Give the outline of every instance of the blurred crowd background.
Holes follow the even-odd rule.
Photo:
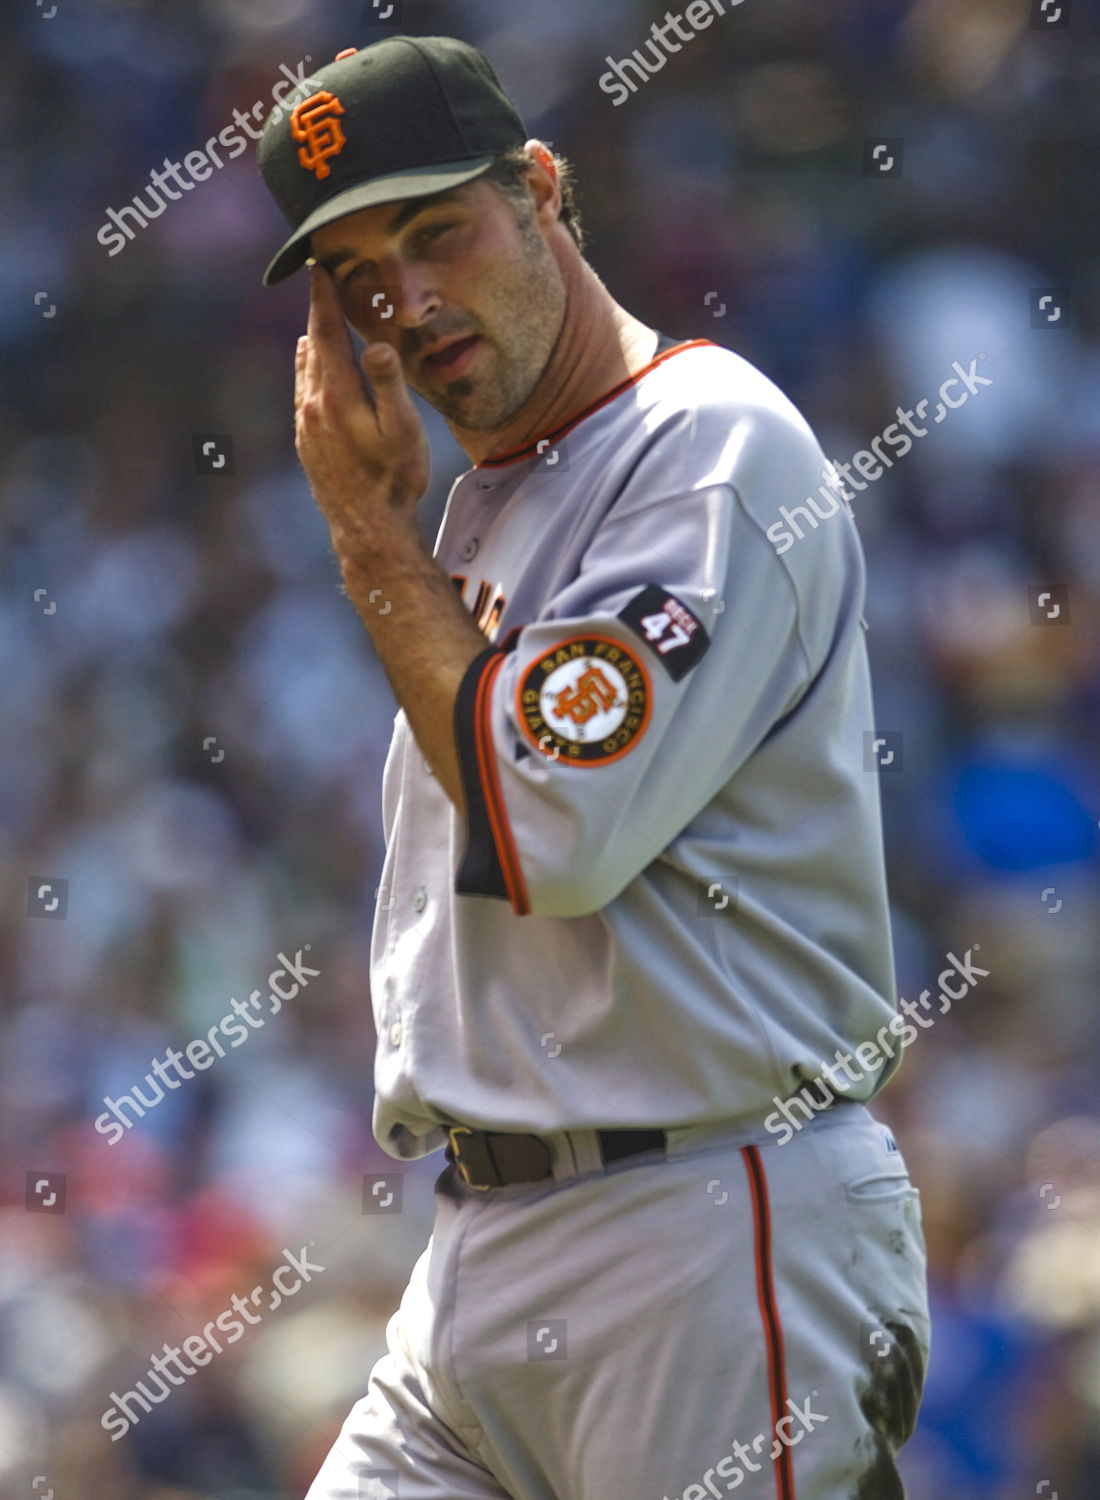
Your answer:
[[[380,777],[396,705],[340,579],[293,449],[292,354],[307,313],[304,277],[267,291],[259,277],[285,231],[248,151],[185,194],[113,258],[95,239],[107,213],[146,188],[151,170],[204,144],[307,55],[315,65],[384,34],[360,0],[21,0],[0,10],[0,495],[4,526],[0,597],[0,1069],[0,1494],[7,1500],[270,1500],[301,1497],[383,1345],[385,1324],[428,1233],[439,1157],[403,1166],[401,1214],[363,1213],[363,1177],[397,1168],[372,1142],[368,942],[381,860]],[[833,458],[845,460],[972,359],[992,381],[853,503],[869,564],[868,629],[879,726],[902,736],[896,765],[881,774],[900,992],[915,1000],[953,953],[974,955],[992,974],[917,1040],[874,1112],[895,1126],[923,1197],[933,1296],[934,1348],[922,1420],[902,1463],[911,1500],[1082,1500],[1100,1493],[1100,890],[1100,177],[1097,12],[1083,1],[957,0],[748,0],[700,34],[619,108],[597,84],[608,63],[641,48],[665,9],[635,0],[404,0],[401,30],[458,35],[485,48],[535,133],[575,162],[591,261],[618,301],[664,333],[714,339],[753,360],[801,405]],[[326,1270],[113,1444],[99,1425],[110,1396],[142,1378],[154,1351],[196,1332],[308,1241]],[[243,1045],[163,1101],[113,1146],[92,1121],[172,1046],[184,1047],[305,944],[322,975]],[[441,420],[425,411],[436,467],[421,519],[433,539],[451,481],[468,466]],[[27,1177],[65,1183],[65,1214],[28,1209]],[[901,172],[866,174],[868,141],[902,144]],[[200,472],[195,437],[233,442],[221,471]]]

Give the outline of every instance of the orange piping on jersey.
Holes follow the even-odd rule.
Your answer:
[[[484,798],[492,835],[498,854],[509,900],[517,916],[527,914],[530,909],[526,888],[499,783],[490,719],[492,686],[507,657],[502,651],[490,660],[478,683],[473,713],[476,751]]]
[[[480,469],[500,467],[516,462],[538,451],[539,443],[551,442],[561,437],[587,417],[593,414],[641,379],[666,359],[690,349],[704,347],[722,347],[707,339],[694,339],[668,348],[635,374],[622,382],[596,401],[578,412],[550,432],[538,436],[522,447],[502,456],[487,458],[474,467]]]
[[[777,1500],[795,1500],[791,1447],[781,1441],[779,1422],[788,1412],[788,1395],[782,1334],[775,1294],[772,1259],[772,1238],[769,1200],[765,1175],[758,1146],[746,1146],[741,1152],[748,1179],[753,1210],[757,1290],[767,1350],[768,1381],[773,1419],[773,1431],[780,1442],[780,1451],[774,1460]]]

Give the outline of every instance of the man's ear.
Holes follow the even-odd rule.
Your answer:
[[[552,153],[543,142],[535,139],[527,141],[524,148],[529,157],[544,170],[533,177],[536,213],[541,217],[551,210],[555,222],[560,216],[560,188],[557,169]]]

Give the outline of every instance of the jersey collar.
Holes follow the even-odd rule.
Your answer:
[[[666,335],[660,334],[655,356],[647,365],[551,430],[537,435],[521,447],[502,455],[485,459],[469,472],[485,475],[526,460],[544,450],[546,444],[555,442],[641,380],[665,360],[686,350],[703,347],[716,347],[711,340],[701,338],[677,343]]]

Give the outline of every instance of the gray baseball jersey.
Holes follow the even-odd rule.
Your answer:
[[[822,450],[802,415],[769,379],[742,358],[703,339],[677,344],[663,336],[652,363],[560,428],[519,451],[478,465],[454,482],[434,550],[488,640],[462,681],[453,718],[468,811],[460,818],[420,754],[403,711],[398,712],[382,785],[386,854],[371,944],[371,984],[377,1031],[375,1135],[387,1153],[408,1160],[445,1145],[445,1125],[543,1133],[594,1127],[692,1126],[761,1119],[837,1056],[882,1033],[896,1007],[877,776],[866,755],[874,720],[862,615],[866,577],[858,534]],[[818,493],[830,501],[794,546],[768,540],[781,512]],[[845,1087],[850,1098],[866,1102],[897,1066],[890,1053],[884,1065]]]

